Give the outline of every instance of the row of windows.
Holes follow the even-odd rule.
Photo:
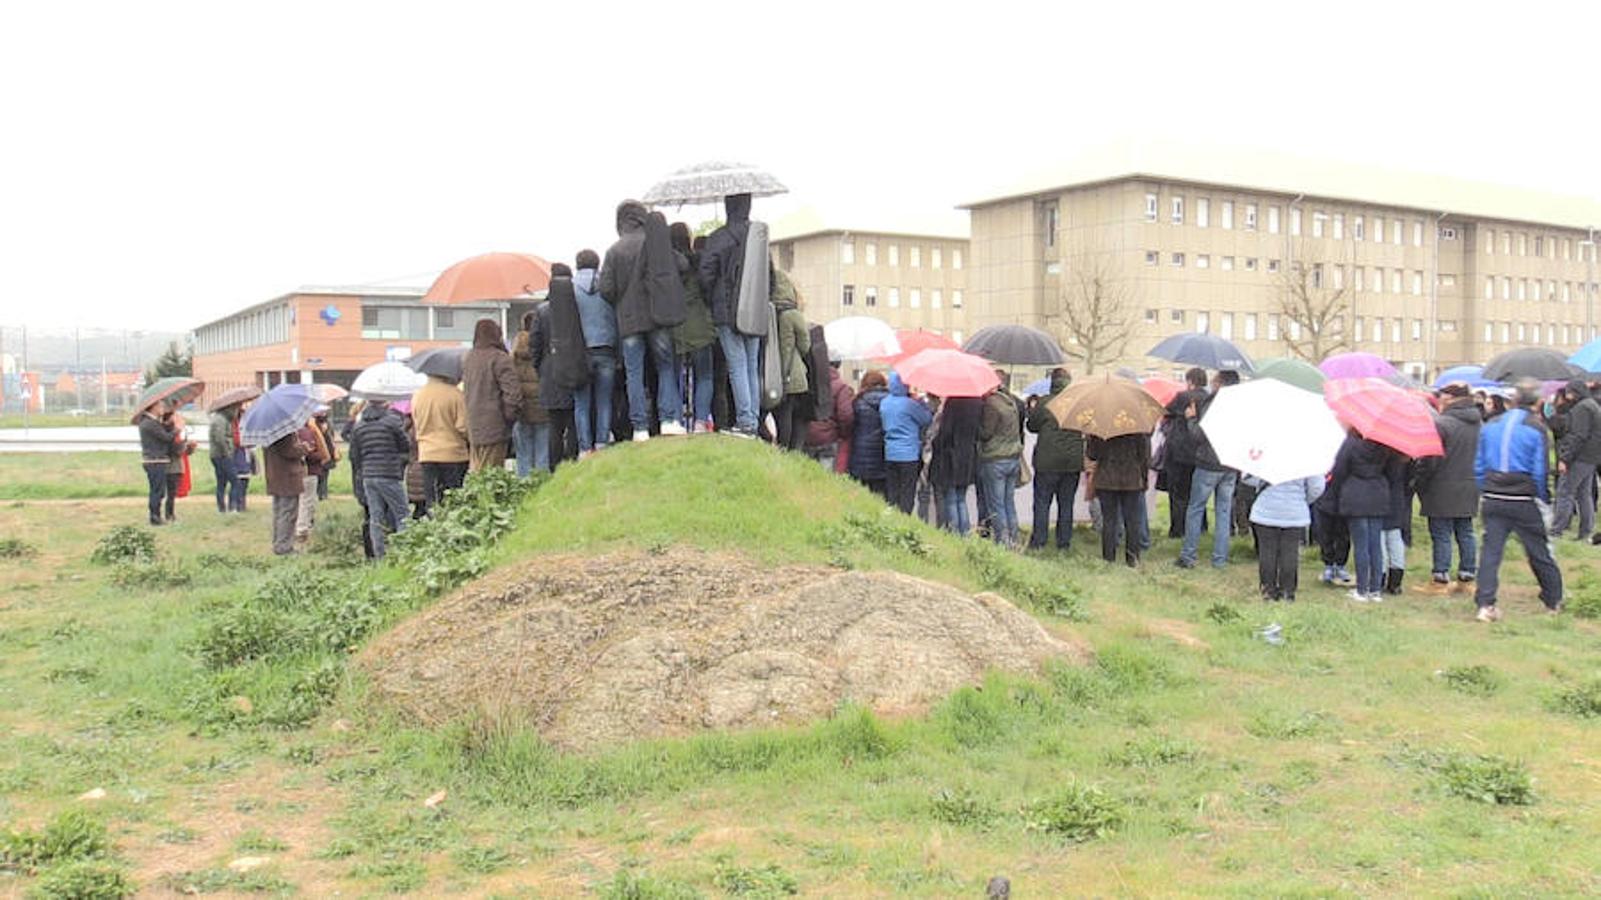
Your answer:
[[[1282,335],[1293,341],[1301,339],[1301,322],[1281,318],[1280,314],[1220,313],[1214,316],[1207,311],[1195,311],[1193,326],[1196,333],[1208,333],[1215,327],[1219,336],[1225,339],[1235,339],[1237,322],[1240,340],[1253,341],[1261,337],[1269,341],[1279,341]],[[1544,342],[1551,346],[1580,344],[1586,340],[1583,326],[1549,323],[1544,325],[1506,322],[1485,322],[1483,334],[1484,343],[1495,343],[1498,334],[1500,343],[1540,343],[1543,331]],[[1353,320],[1352,339],[1359,343],[1364,341],[1383,342],[1388,326],[1388,340],[1393,343],[1420,342],[1424,339],[1425,323],[1420,317],[1411,319],[1355,316]],[[1190,311],[1181,309],[1172,309],[1168,311],[1168,324],[1186,326]],[[1144,323],[1155,326],[1160,320],[1160,310],[1148,308],[1144,310]],[[1442,333],[1456,333],[1456,320],[1439,320],[1437,329]],[[1336,332],[1343,330],[1343,320],[1334,320],[1333,327]],[[1591,340],[1601,330],[1592,328]],[[1259,321],[1264,326],[1259,333]]]
[[[861,290],[863,306],[877,307],[879,298],[879,288],[875,286],[864,286]],[[852,284],[846,284],[842,286],[841,306],[855,306],[857,286]],[[898,286],[886,288],[887,306],[891,308],[899,308],[901,304],[901,290]],[[918,288],[912,288],[907,291],[908,306],[913,309],[922,308],[923,292]],[[934,309],[942,309],[944,304],[943,290],[938,288],[929,290],[929,308]],[[951,292],[951,308],[958,309],[963,308],[963,292],[959,288]]]
[[[1385,240],[1387,229],[1390,242],[1396,245],[1404,244],[1409,233],[1412,246],[1423,247],[1426,229],[1424,220],[1412,220],[1409,224],[1400,217],[1352,215],[1350,233],[1352,240],[1380,243]],[[1310,237],[1346,240],[1346,213],[1313,210],[1310,217]],[[1262,207],[1257,201],[1242,203],[1240,224],[1244,231],[1257,231],[1261,220]],[[1168,220],[1174,225],[1183,225],[1190,221],[1184,195],[1170,195],[1168,205]],[[1206,229],[1212,225],[1212,200],[1207,197],[1198,197],[1194,206],[1193,225]],[[1271,204],[1266,207],[1266,231],[1270,234],[1280,234],[1285,219],[1283,206]],[[1219,206],[1218,226],[1225,230],[1234,230],[1236,222],[1236,202],[1224,199]],[[1156,192],[1146,192],[1144,204],[1144,219],[1148,222],[1158,222],[1160,209],[1159,196]],[[1292,205],[1288,208],[1288,231],[1291,236],[1302,236],[1304,215],[1300,207]],[[1458,238],[1455,227],[1440,228],[1439,236],[1446,241]]]
[[[1512,255],[1515,247],[1517,256],[1531,256],[1554,260],[1559,257],[1566,261],[1574,260],[1585,261],[1587,256],[1592,263],[1596,257],[1596,246],[1589,240],[1574,240],[1570,238],[1536,234],[1531,237],[1530,233],[1486,228],[1483,250],[1486,255],[1493,255],[1498,252],[1503,255]]]
[[[1387,270],[1382,267],[1355,266],[1350,269],[1352,290],[1385,293],[1385,271],[1389,272],[1389,292],[1400,294],[1409,291],[1414,295],[1422,295],[1425,282],[1424,271],[1412,270],[1409,278],[1405,270],[1399,268]],[[1310,278],[1312,287],[1338,290],[1347,287],[1347,267],[1343,264],[1328,266],[1322,263],[1313,263]],[[1183,267],[1190,264],[1199,269],[1212,268],[1211,254],[1196,254],[1192,257],[1182,252],[1174,252],[1169,255],[1169,264],[1174,267]],[[1233,271],[1236,266],[1236,256],[1221,256],[1216,259],[1221,271]],[[1154,267],[1161,265],[1161,253],[1148,249],[1145,253],[1145,265]],[[1245,257],[1240,260],[1245,271],[1254,272],[1259,270],[1259,258]],[[1265,267],[1266,272],[1273,274],[1281,271],[1281,260],[1268,258]],[[1456,283],[1455,275],[1445,274],[1440,277],[1441,288],[1453,288]]]
[[[289,330],[294,318],[289,304],[279,304],[237,316],[199,329],[195,332],[195,352],[201,354],[224,352],[289,341]]]
[[[1514,299],[1554,302],[1558,300],[1566,304],[1576,297],[1584,299],[1585,283],[1575,282],[1521,278],[1515,280],[1508,276],[1484,276],[1482,299],[1495,299],[1498,285],[1500,299],[1509,300]],[[1591,283],[1590,288],[1592,295],[1597,292],[1597,285]]]
[[[1510,343],[1515,339],[1518,344],[1540,343],[1542,328],[1541,324],[1531,324],[1503,322],[1499,323],[1485,322],[1483,333],[1483,343],[1495,343],[1497,331],[1499,332],[1499,343],[1506,344]],[[1545,343],[1549,346],[1581,344],[1585,342],[1584,327],[1577,325],[1566,325],[1546,324],[1544,328]],[[1591,329],[1591,340],[1596,337],[1598,329]]]
[[[465,341],[471,340],[478,319],[498,319],[498,312],[493,310],[456,308],[449,309],[364,303],[362,307],[362,335],[364,339]]]
[[[848,265],[854,264],[856,260],[855,240],[843,240],[841,244],[841,263]],[[876,242],[868,241],[863,245],[865,265],[874,266],[878,265],[878,247]],[[919,245],[909,245],[907,249],[909,267],[918,268],[922,267],[923,247]],[[943,267],[944,257],[942,246],[929,247],[929,260],[931,269],[939,269]],[[887,254],[887,265],[897,268],[900,264],[900,245],[891,243],[886,246]],[[951,248],[951,268],[958,270],[963,269],[963,251],[958,248]]]

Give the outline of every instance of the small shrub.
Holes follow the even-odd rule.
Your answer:
[[[0,559],[16,560],[29,559],[37,556],[38,551],[35,546],[19,538],[9,537],[0,539]]]
[[[1025,827],[1071,842],[1084,842],[1113,835],[1124,821],[1122,803],[1095,786],[1072,782],[1053,796],[1036,801],[1024,807],[1022,811]]]
[[[1254,736],[1266,739],[1293,739],[1313,736],[1327,730],[1331,724],[1330,717],[1320,712],[1306,711],[1292,714],[1279,711],[1265,710],[1257,713],[1246,723],[1246,730]]]
[[[262,853],[287,851],[290,847],[286,842],[256,829],[250,829],[240,836],[235,843],[235,850],[241,853]]]
[[[389,538],[390,562],[410,570],[418,584],[430,594],[446,590],[487,571],[488,563],[483,552],[513,526],[523,500],[545,480],[543,472],[522,480],[506,470],[493,469],[471,474],[462,488],[450,492],[426,519],[410,523],[406,530]]]
[[[1565,601],[1565,610],[1577,618],[1589,620],[1601,619],[1601,591],[1586,591],[1588,592],[1577,593]]]
[[[28,896],[53,900],[119,900],[136,894],[135,885],[121,868],[103,861],[76,861],[44,870]]]
[[[724,860],[718,864],[713,880],[714,885],[733,896],[756,898],[774,898],[799,894],[799,887],[795,878],[784,871],[777,864],[770,863],[757,867],[734,866],[730,861]]]
[[[1500,691],[1504,684],[1504,679],[1492,669],[1484,665],[1476,664],[1468,666],[1454,666],[1446,668],[1437,673],[1450,689],[1463,693],[1476,696],[1490,696]]]
[[[966,788],[940,789],[930,800],[930,815],[936,821],[955,826],[982,830],[989,828],[998,817],[998,812],[989,804]]]
[[[261,556],[226,554],[213,551],[207,551],[194,558],[196,568],[207,572],[250,571],[265,571],[271,568],[272,563],[270,559]]]
[[[1165,735],[1150,735],[1126,743],[1123,747],[1108,754],[1108,761],[1116,765],[1132,768],[1152,768],[1158,766],[1193,762],[1200,756],[1197,748],[1191,743]]]
[[[1496,805],[1531,805],[1535,799],[1531,778],[1524,764],[1493,755],[1463,754],[1452,754],[1437,762],[1436,771],[1443,787],[1448,794],[1470,800]]]
[[[598,892],[602,900],[701,900],[704,896],[700,891],[691,886],[675,880],[662,878],[629,869],[619,869],[611,880],[599,888]]]
[[[38,831],[9,831],[0,836],[0,869],[33,873],[47,866],[67,862],[95,859],[105,855],[111,848],[105,825],[79,810],[69,810],[58,815]]]
[[[98,677],[99,671],[95,667],[87,665],[64,665],[49,670],[44,677],[46,681],[51,683],[70,682],[81,684],[88,683]]]
[[[499,847],[473,846],[459,849],[452,853],[452,858],[458,868],[466,872],[477,874],[488,874],[501,870],[510,864],[512,860],[511,854]]]
[[[1243,614],[1234,606],[1223,603],[1214,603],[1205,612],[1206,619],[1218,624],[1229,624],[1243,620]]]
[[[194,580],[194,572],[182,563],[171,561],[120,563],[112,571],[110,580],[117,587],[136,590],[157,590],[183,588],[191,585]]]
[[[135,526],[123,525],[115,528],[100,539],[91,555],[91,562],[102,565],[111,565],[136,562],[153,563],[157,557],[155,535],[147,529]]]
[[[1550,702],[1550,706],[1553,711],[1581,718],[1601,718],[1601,677],[1586,682],[1570,686],[1557,693]]]

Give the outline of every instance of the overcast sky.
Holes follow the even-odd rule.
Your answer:
[[[758,204],[757,215],[772,219],[799,203],[848,216],[940,210],[1115,138],[1179,139],[1438,172],[1601,198],[1601,3],[1495,6],[1488,16],[1461,2],[1059,4],[1055,3],[609,3],[171,3],[4,3],[0,18],[0,324],[184,329],[305,284],[352,284],[438,270],[460,258],[489,250],[528,250],[557,260],[612,240],[612,207],[684,163],[727,157],[762,164],[789,184],[791,197]]]

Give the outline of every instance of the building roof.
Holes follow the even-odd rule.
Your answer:
[[[817,235],[852,233],[877,234],[957,240],[968,240],[969,232],[966,213],[954,209],[895,214],[888,217],[877,214],[860,218],[826,216],[815,207],[805,206],[770,223],[769,241],[781,241]]]
[[[1417,211],[1581,229],[1601,226],[1601,202],[1588,197],[1568,196],[1445,176],[1407,172],[1383,167],[1296,158],[1281,154],[1151,141],[1127,142],[1112,145],[995,191],[993,195],[959,205],[968,209],[1064,189],[1131,179],[1148,179],[1224,186],[1273,193],[1405,208]]]

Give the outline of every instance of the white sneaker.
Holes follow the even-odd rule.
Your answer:
[[[1347,596],[1351,601],[1359,603],[1366,603],[1370,602],[1369,595],[1363,593],[1357,590],[1351,590]]]
[[[1382,593],[1378,592],[1375,592],[1368,595],[1368,602],[1375,603],[1383,603],[1383,598]]]
[[[1487,623],[1492,623],[1500,621],[1502,617],[1499,608],[1493,605],[1489,606],[1480,607],[1475,617],[1477,621]]]
[[[663,436],[682,436],[688,434],[685,428],[679,421],[674,420],[662,422],[660,426],[660,434]]]
[[[649,430],[640,429],[636,429],[633,433],[632,442],[647,442],[650,438]]]

